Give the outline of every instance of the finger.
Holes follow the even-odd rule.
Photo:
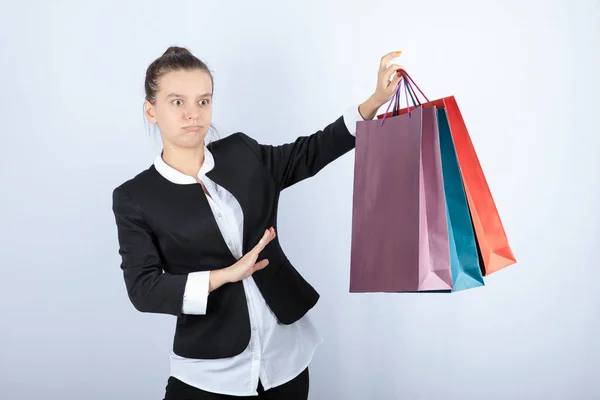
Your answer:
[[[389,62],[395,58],[396,58],[401,55],[402,51],[395,51],[387,54],[383,56],[381,60],[380,65],[381,70],[384,70],[387,66]]]
[[[258,252],[262,251],[267,244],[275,237],[275,231],[272,227],[265,231],[265,232],[263,236],[253,250],[258,253]]]
[[[268,229],[263,242],[262,244],[262,248],[263,248],[273,240],[275,236],[275,232],[273,228],[272,227]]]
[[[254,272],[260,270],[264,268],[269,264],[269,260],[268,259],[264,259],[254,265],[252,269],[253,271],[251,272]]]
[[[402,66],[398,64],[393,64],[386,68],[386,69],[384,73],[384,76],[388,78],[388,81],[392,76],[392,74],[396,74],[397,73],[401,71],[399,70],[404,70],[406,69]]]
[[[390,82],[389,86],[387,88],[388,91],[392,92],[396,90],[398,84],[402,78],[402,75],[398,73],[396,73]]]
[[[380,71],[385,71],[386,68],[389,62],[390,62],[395,58],[401,55],[402,51],[395,51],[389,53],[382,57],[380,64]]]
[[[273,227],[271,227],[267,230],[268,234],[266,240],[266,241],[265,245],[272,241],[274,239],[275,235],[275,231]]]
[[[264,234],[263,235],[257,244],[254,246],[253,251],[258,251],[262,250],[266,244],[271,234],[270,230],[265,230]]]

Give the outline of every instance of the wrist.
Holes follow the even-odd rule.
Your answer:
[[[371,96],[364,102],[359,106],[359,112],[361,116],[364,120],[370,120],[374,119],[378,110],[381,106],[379,102]]]
[[[232,266],[230,266],[220,270],[222,275],[223,284],[230,283],[234,282],[233,281],[232,274]]]
[[[230,267],[210,271],[209,280],[209,293],[227,283],[230,283],[231,280],[230,275]]]

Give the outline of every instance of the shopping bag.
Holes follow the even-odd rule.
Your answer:
[[[480,265],[477,246],[470,213],[451,133],[445,109],[436,109],[437,116],[439,137],[447,215],[451,266],[453,285],[452,292],[484,286],[484,281]]]
[[[417,97],[418,105],[427,108],[445,109],[449,124],[465,190],[482,262],[483,275],[485,276],[516,263],[516,259],[511,248],[502,222],[466,126],[454,95],[431,101],[426,97],[408,74],[403,71],[407,78],[407,82],[416,88],[427,101],[421,104]],[[385,113],[377,116],[378,120],[396,114],[404,115],[409,113],[415,106],[402,109],[395,113]]]
[[[357,122],[352,213],[350,292],[403,292],[452,290],[452,283],[447,221],[440,151],[435,107],[417,109],[406,115],[393,115],[383,121],[373,120]]]

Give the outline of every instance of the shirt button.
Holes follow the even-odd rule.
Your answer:
[[[217,217],[221,218],[222,216],[223,215],[219,212],[218,214],[217,212]]]
[[[250,301],[249,297],[246,297],[246,301],[249,302]]]
[[[232,246],[232,242],[230,241],[229,241],[226,243],[230,246]]]
[[[251,329],[254,331],[258,330],[257,329],[257,327],[255,326]]]

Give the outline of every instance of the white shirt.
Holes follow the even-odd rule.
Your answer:
[[[308,314],[291,325],[279,324],[274,314],[266,303],[252,276],[242,280],[248,304],[251,329],[251,337],[249,345],[241,354],[227,358],[205,360],[185,358],[170,352],[170,375],[190,385],[209,392],[238,396],[258,396],[257,389],[259,378],[265,390],[281,385],[295,378],[309,365],[316,349],[323,339],[313,324]],[[235,197],[225,189],[208,178],[205,174],[214,168],[214,158],[206,146],[204,152],[204,162],[198,174],[198,179],[202,181],[210,196],[206,196],[219,228],[235,260],[242,258],[243,228],[243,212]],[[182,312],[186,314],[202,315],[206,313],[210,271],[200,271],[189,274],[185,289]],[[155,168],[165,178],[176,184],[197,184],[196,178],[181,173],[164,162],[161,152],[154,161]],[[356,135],[356,122],[363,120],[356,106],[347,110],[343,117],[347,128],[352,135]]]

